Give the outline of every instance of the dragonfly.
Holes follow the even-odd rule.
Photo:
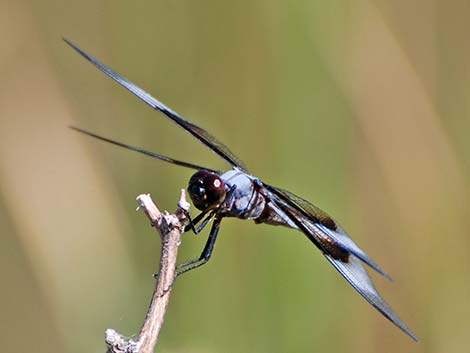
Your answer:
[[[79,132],[106,142],[176,165],[195,170],[188,183],[188,193],[195,207],[201,211],[193,220],[190,216],[184,231],[200,232],[212,221],[207,241],[199,257],[178,266],[178,275],[202,266],[208,262],[212,255],[222,220],[227,217],[233,217],[245,220],[252,220],[257,224],[279,225],[299,230],[315,245],[329,262],[365,300],[412,339],[418,341],[417,337],[397,315],[377,291],[365,268],[365,264],[386,278],[392,280],[347,234],[336,221],[325,212],[308,201],[286,190],[273,186],[250,174],[244,163],[230,151],[228,147],[204,129],[184,118],[123,76],[102,63],[70,41],[64,38],[66,43],[105,74],[139,98],[152,108],[162,113],[206,146],[225,161],[232,168],[226,172],[175,159],[107,138],[77,127],[70,127]]]

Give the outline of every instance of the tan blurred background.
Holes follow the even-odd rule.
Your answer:
[[[158,260],[159,242],[143,215],[135,211],[137,194],[150,192],[162,208],[174,210],[180,188],[185,187],[191,171],[166,164],[80,136],[66,128],[72,124],[173,157],[216,168],[226,167],[218,158],[185,133],[104,76],[60,41],[63,35],[148,90],[184,116],[206,128],[230,146],[260,178],[298,193],[334,215],[357,242],[396,280],[392,283],[372,275],[382,294],[422,341],[417,345],[364,302],[327,263],[308,240],[294,231],[233,220],[225,220],[213,259],[206,267],[181,278],[175,288],[158,351],[194,353],[387,352],[464,352],[469,350],[470,315],[469,214],[470,137],[470,4],[467,0],[291,1],[90,1],[5,1],[0,2],[1,58],[0,119],[0,276],[0,331],[3,352],[104,352],[103,331],[109,326],[129,335],[137,333],[149,301]],[[180,260],[195,256],[203,246],[206,235],[185,237]]]

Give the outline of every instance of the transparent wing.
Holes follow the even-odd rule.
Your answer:
[[[349,253],[353,254],[376,271],[391,280],[391,277],[382,270],[341,228],[338,223],[334,220],[325,212],[308,201],[288,191],[265,184],[268,189],[285,203],[290,206],[300,219],[304,219],[311,228],[312,236],[316,238],[318,242],[323,243],[334,244],[338,246]]]
[[[289,192],[264,184],[264,185],[271,193],[271,202],[274,202],[283,213],[282,217],[286,217],[302,231],[322,252],[327,259],[359,294],[370,304],[389,320],[414,340],[417,341],[417,337],[395,313],[387,303],[380,295],[375,288],[370,278],[361,261],[368,263],[355,254],[360,250],[344,232],[338,237],[338,232],[339,226],[333,221],[335,225],[334,230],[330,220],[325,218],[328,215],[305,200]],[[350,251],[351,248],[357,248],[354,252]]]
[[[346,263],[341,262],[340,260],[336,260],[326,254],[324,254],[327,259],[342,275],[361,296],[389,320],[414,340],[418,341],[416,336],[396,314],[388,304],[380,295],[375,288],[365,269],[362,265],[360,260],[353,256],[350,256],[349,261]]]
[[[153,158],[173,164],[180,166],[197,170],[207,170],[217,174],[222,174],[222,172],[209,168],[187,162],[174,159],[166,156],[160,155],[150,151],[114,140],[104,137],[83,129],[74,126],[70,126],[70,128],[76,131],[89,136],[106,142],[123,148],[149,156]]]
[[[160,111],[173,121],[200,141],[210,149],[221,157],[232,166],[240,169],[246,172],[246,168],[241,160],[232,153],[227,146],[203,129],[187,120],[182,117],[126,78],[122,76],[105,65],[92,56],[83,51],[83,50],[68,40],[64,38],[64,41],[104,73],[135,95],[154,109]]]

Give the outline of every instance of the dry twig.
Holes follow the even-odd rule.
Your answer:
[[[182,190],[180,200],[175,214],[161,213],[155,205],[148,194],[140,195],[137,198],[139,206],[145,213],[160,235],[162,242],[160,264],[156,284],[149,309],[137,339],[130,339],[111,329],[106,330],[106,341],[108,348],[108,353],[153,353],[156,345],[169,301],[173,283],[176,277],[176,263],[177,255],[186,218],[185,213],[190,207],[186,200],[184,190]]]

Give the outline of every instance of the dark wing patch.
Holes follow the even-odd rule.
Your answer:
[[[246,168],[241,160],[232,153],[227,146],[210,134],[205,130],[185,119],[139,87],[127,79],[105,65],[92,56],[83,51],[83,50],[68,40],[64,38],[64,41],[95,66],[101,71],[135,95],[154,109],[160,111],[200,141],[210,149],[221,157],[232,166],[240,169],[246,172]]]
[[[303,222],[307,224],[312,235],[321,243],[330,244],[334,244],[344,250],[354,255],[382,275],[391,280],[391,277],[380,268],[341,228],[338,223],[331,218],[328,214],[308,201],[288,191],[265,184],[263,185],[284,203],[288,205],[295,213],[300,215]]]
[[[308,215],[313,221],[314,218],[316,223],[319,223],[332,230],[335,231],[339,226],[326,212],[312,204],[308,201],[296,195],[289,191],[282,189],[270,186],[271,188],[275,189],[278,193],[284,197],[284,199],[288,199],[300,209],[305,210],[304,216]]]

